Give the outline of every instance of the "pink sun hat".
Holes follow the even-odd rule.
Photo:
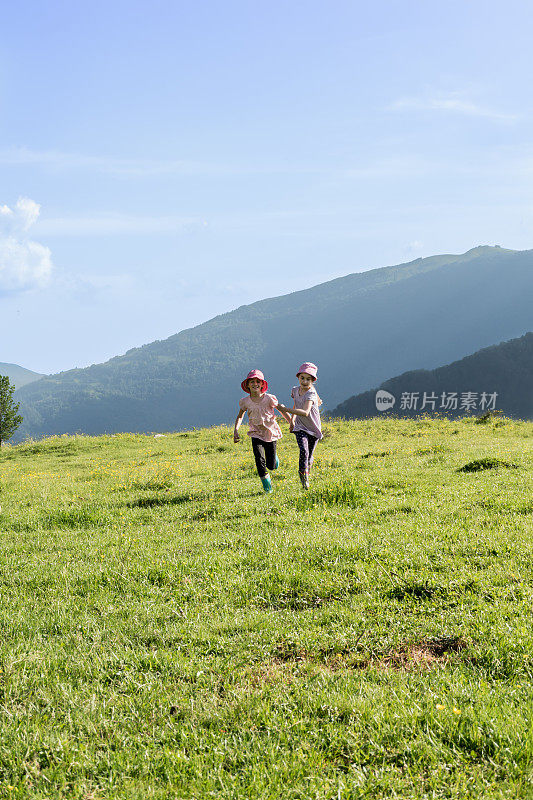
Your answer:
[[[317,371],[318,369],[316,365],[310,362],[304,362],[299,368],[297,374],[296,372],[296,377],[298,377],[300,373],[304,373],[308,374],[312,377],[313,381],[317,381]]]
[[[262,393],[265,393],[268,387],[268,384],[264,377],[264,374],[260,370],[252,369],[241,383],[241,387],[245,392],[250,393],[247,383],[251,378],[259,378],[262,382]]]

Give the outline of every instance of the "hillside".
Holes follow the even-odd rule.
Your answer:
[[[326,408],[332,406],[406,369],[434,368],[496,342],[521,335],[531,328],[531,297],[533,293],[533,251],[516,252],[482,246],[463,254],[420,259],[406,264],[349,275],[303,291],[247,305],[166,339],[138,348],[103,364],[48,377],[17,392],[24,420],[19,437],[78,431],[89,433],[124,431],[174,430],[229,421],[236,412],[240,381],[252,365],[261,367],[268,376],[272,391],[287,400],[297,365],[308,358],[319,364],[319,375]]]
[[[479,426],[469,420],[380,420],[326,423],[327,437],[318,445],[310,492],[302,492],[297,475],[297,447],[292,435],[281,440],[273,495],[262,494],[248,441],[234,446],[230,428],[189,431],[156,439],[147,436],[59,437],[0,451],[0,563],[4,601],[0,606],[2,677],[1,751],[2,798],[76,800],[357,800],[531,800],[533,677],[533,579],[532,424],[499,419]]]
[[[18,389],[42,378],[42,375],[14,364],[0,362],[0,375],[7,376],[12,384]]]
[[[466,413],[480,414],[490,406],[502,411],[508,416],[524,419],[533,419],[533,332],[522,337],[483,349],[465,358],[435,370],[417,370],[408,372],[384,382],[375,389],[349,398],[330,412],[331,417],[341,416],[348,419],[363,418],[388,413],[404,416],[418,416],[424,409],[427,413],[435,410],[450,417],[462,416]],[[376,393],[380,388],[393,395],[396,401],[389,411],[382,412],[376,409]],[[449,396],[452,392],[456,394],[458,402]],[[490,395],[494,393],[498,396],[491,402]],[[422,407],[426,393],[426,408]],[[438,399],[429,401],[430,396]],[[472,393],[469,399],[467,393]]]

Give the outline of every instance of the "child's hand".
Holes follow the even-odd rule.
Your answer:
[[[240,441],[240,437],[238,432],[234,432],[234,443],[238,443]]]

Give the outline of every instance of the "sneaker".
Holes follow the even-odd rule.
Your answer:
[[[279,459],[277,455],[276,454],[276,458],[275,463],[273,468],[274,470],[278,469],[279,465]]]
[[[300,479],[303,489],[307,490],[309,489],[309,485],[308,474],[299,472],[299,475]]]
[[[265,493],[271,493],[273,490],[270,477],[269,475],[264,476],[266,477],[261,478],[261,480]]]

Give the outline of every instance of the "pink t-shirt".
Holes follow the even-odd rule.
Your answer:
[[[249,396],[239,399],[239,405],[240,409],[248,412],[249,429],[247,434],[251,437],[257,438],[267,442],[276,441],[282,437],[282,433],[278,424],[275,418],[274,411],[278,404],[277,398],[273,394],[264,393],[257,402]]]

